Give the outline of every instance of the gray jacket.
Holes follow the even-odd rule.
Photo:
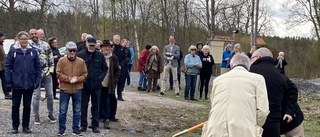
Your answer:
[[[173,56],[173,61],[172,59],[171,63],[173,67],[178,67],[178,61],[180,57],[180,47],[176,45],[172,46],[170,45],[166,45],[164,48],[163,54],[164,56],[164,65],[167,65],[170,61],[167,59]],[[164,53],[169,52],[171,53],[171,55],[167,55]]]

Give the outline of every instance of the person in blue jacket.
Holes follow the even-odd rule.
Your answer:
[[[20,122],[19,113],[21,100],[23,97],[23,111],[22,124],[23,128],[22,132],[27,133],[31,133],[29,126],[30,120],[31,102],[32,98],[33,90],[39,86],[40,81],[42,72],[42,68],[41,68],[39,56],[36,50],[30,46],[28,41],[29,37],[28,32],[22,31],[17,34],[18,42],[13,45],[8,54],[5,65],[5,75],[7,83],[11,84],[13,89],[12,96],[12,127],[13,125],[12,133],[17,135]]]
[[[130,85],[131,81],[131,79],[130,74],[134,58],[135,57],[133,45],[132,45],[131,41],[128,40],[128,42],[127,47],[128,45],[127,49],[128,47],[130,51],[130,59],[128,63],[128,72],[129,72],[126,79],[127,81],[127,85]]]
[[[231,50],[232,46],[233,45],[229,44],[225,47],[225,50],[223,52],[222,59],[222,63],[220,65],[221,75],[227,72],[228,72],[227,63],[230,59],[231,53],[232,53]]]

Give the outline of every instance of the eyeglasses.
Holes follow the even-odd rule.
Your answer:
[[[249,59],[252,59],[257,58],[259,56],[254,56]]]
[[[28,39],[21,38],[23,39],[18,39],[22,41],[27,41]]]
[[[196,51],[196,49],[191,49],[191,51]]]
[[[76,52],[78,50],[74,49],[72,49],[67,51],[71,52]]]
[[[37,35],[37,33],[32,33],[29,35]]]

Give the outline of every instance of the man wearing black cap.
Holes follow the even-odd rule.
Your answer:
[[[2,32],[0,32],[0,76],[2,87],[3,92],[5,96],[5,99],[11,99],[12,97],[12,96],[8,90],[7,91],[7,86],[5,78],[5,64],[6,56],[3,46],[4,46],[3,43],[5,39],[5,34]]]
[[[118,59],[112,52],[112,49],[113,45],[111,45],[109,40],[104,40],[102,45],[100,45],[102,53],[103,53],[106,60],[106,62],[109,68],[107,74],[102,82],[101,94],[100,107],[100,118],[104,123],[104,128],[106,129],[110,129],[109,124],[109,118],[115,118],[117,107],[117,100],[115,94],[115,89],[119,79],[120,75],[120,69]]]
[[[88,38],[86,44],[87,49],[83,50],[78,53],[78,56],[84,60],[87,66],[88,73],[86,81],[85,80],[84,85],[82,93],[81,114],[81,125],[80,132],[86,132],[88,124],[87,119],[88,104],[91,96],[91,102],[92,106],[91,107],[92,121],[91,126],[92,124],[92,132],[96,133],[100,133],[99,126],[99,107],[101,92],[102,82],[105,77],[107,73],[108,68],[103,54],[100,52],[95,50],[96,40],[93,38]]]

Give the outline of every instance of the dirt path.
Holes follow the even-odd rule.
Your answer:
[[[148,108],[165,108],[176,109],[182,107],[204,107],[203,105],[182,101],[171,99],[169,98],[150,95],[146,93],[132,92],[127,89],[124,94],[125,101],[118,101],[118,106],[117,117],[119,120],[119,122],[110,122],[111,129],[109,130],[101,129],[101,134],[93,134],[90,130],[85,133],[84,132],[84,136],[99,137],[99,136],[118,137],[132,137],[151,136],[146,133],[151,131],[144,131],[142,125],[149,124],[151,125],[155,123],[146,123],[143,121],[134,118],[132,111],[142,110]],[[34,118],[33,117],[33,113],[31,110],[30,127],[34,133],[29,135],[21,133],[15,135],[11,134],[11,100],[3,100],[3,93],[0,93],[0,129],[0,137],[5,136],[43,136],[55,136],[58,131],[58,123],[51,124],[46,118],[47,112],[46,105],[46,101],[40,102],[40,118],[43,124],[39,125],[33,125]],[[71,103],[70,101],[69,106],[67,121],[67,130],[66,132],[67,136],[71,135],[72,115]],[[54,113],[57,118],[58,115],[59,101],[55,99],[54,104]],[[22,105],[20,111],[20,117],[22,114]],[[101,128],[102,127],[103,123],[100,123]],[[90,123],[90,120],[87,121]]]

